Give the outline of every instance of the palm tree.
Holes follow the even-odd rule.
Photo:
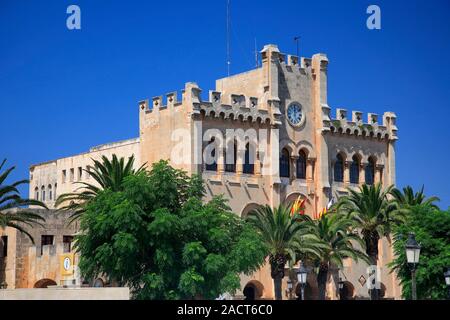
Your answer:
[[[403,187],[403,193],[399,189],[395,188],[391,191],[391,194],[400,206],[405,207],[411,207],[417,205],[423,205],[439,208],[433,203],[440,200],[437,196],[432,196],[427,199],[424,193],[424,186],[422,186],[421,190],[415,193],[411,186]]]
[[[81,185],[81,187],[74,191],[76,192],[61,194],[55,202],[56,207],[61,206],[61,210],[70,211],[74,211],[70,217],[70,223],[71,223],[81,216],[85,209],[87,203],[98,195],[101,190],[109,189],[113,191],[121,191],[123,187],[122,183],[126,177],[135,174],[139,174],[145,170],[145,165],[142,165],[138,170],[134,170],[133,167],[135,159],[134,156],[129,157],[126,163],[124,157],[118,158],[114,153],[110,161],[106,156],[102,156],[101,161],[93,160],[94,164],[94,167],[90,167],[86,170],[82,169],[86,172],[97,182],[97,184],[93,184],[85,182],[75,182]]]
[[[344,214],[354,222],[354,226],[360,230],[365,243],[366,252],[370,259],[371,265],[376,265],[378,258],[378,247],[379,239],[383,236],[387,236],[390,234],[392,225],[403,221],[405,211],[401,210],[396,202],[387,198],[391,192],[393,185],[383,190],[381,184],[370,185],[364,184],[358,190],[348,189],[348,195],[341,197],[335,207],[339,213]],[[378,300],[378,290],[370,290],[371,299]]]
[[[317,241],[311,233],[310,226],[302,222],[301,216],[297,214],[291,216],[291,208],[281,205],[273,209],[267,205],[255,210],[249,213],[247,219],[256,229],[260,234],[268,249],[268,254],[271,271],[271,276],[274,281],[275,293],[275,297],[278,301],[282,299],[282,291],[281,284],[285,274],[285,268],[286,264],[290,259],[294,259],[299,254],[312,254],[318,256],[319,247]]]
[[[14,228],[27,235],[34,245],[34,240],[30,233],[23,227],[27,226],[32,227],[36,224],[42,226],[45,219],[36,213],[23,207],[31,205],[47,208],[43,203],[37,200],[27,199],[22,198],[19,193],[17,187],[23,184],[28,184],[29,180],[22,180],[9,184],[4,184],[4,183],[9,175],[15,168],[14,166],[2,172],[2,168],[6,162],[5,158],[0,165],[0,228],[4,229],[4,228],[9,227]],[[15,209],[21,209],[19,210],[13,210]]]
[[[353,246],[358,243],[364,249],[364,241],[358,235],[351,232],[353,221],[345,216],[333,213],[321,216],[318,220],[306,219],[306,223],[310,224],[315,233],[316,237],[322,241],[324,245],[321,249],[320,256],[313,261],[318,268],[317,279],[320,300],[325,300],[326,292],[326,284],[329,271],[331,264],[342,268],[344,259],[351,258],[357,262],[360,259],[369,263],[369,257],[363,252]]]

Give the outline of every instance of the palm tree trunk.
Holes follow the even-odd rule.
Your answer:
[[[328,275],[328,271],[329,269],[327,264],[321,264],[318,272],[317,279],[319,294],[319,300],[325,300],[326,296],[326,286]]]
[[[284,277],[284,272],[286,261],[287,260],[285,255],[281,254],[277,254],[275,255],[270,255],[269,260],[271,267],[271,277],[272,277],[274,281],[275,299],[278,300],[282,300],[282,280]]]
[[[377,232],[369,232],[365,234],[363,233],[364,238],[366,245],[366,252],[369,257],[372,267],[373,265],[376,269],[378,257],[378,248],[379,236]],[[378,283],[375,283],[369,291],[371,300],[379,300],[379,294]],[[374,279],[377,280],[377,277]]]

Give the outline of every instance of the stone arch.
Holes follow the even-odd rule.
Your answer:
[[[35,283],[33,287],[36,288],[47,288],[49,286],[56,286],[57,284],[54,280],[46,278],[39,280]]]
[[[241,218],[245,219],[250,212],[261,207],[261,205],[256,203],[249,203],[245,205],[241,211]]]
[[[95,279],[95,280],[93,284],[93,287],[104,287],[105,285],[105,283],[102,278],[99,278]]]
[[[260,300],[264,293],[264,287],[262,283],[257,280],[250,280],[245,286],[243,290],[243,293],[245,297],[244,300]]]
[[[289,139],[283,139],[282,141],[281,139],[279,146],[280,154],[283,149],[287,149],[288,150],[291,157],[296,155],[297,154],[296,152],[297,148],[296,148],[294,143]]]
[[[315,154],[313,146],[308,141],[302,140],[296,145],[298,146],[296,155],[297,154],[303,150],[306,154],[308,158],[316,158],[316,154]]]

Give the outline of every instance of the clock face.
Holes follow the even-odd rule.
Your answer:
[[[289,121],[292,125],[296,126],[300,125],[301,122],[303,117],[302,110],[301,106],[299,104],[295,103],[294,103],[290,105],[289,106],[287,110],[287,116]]]

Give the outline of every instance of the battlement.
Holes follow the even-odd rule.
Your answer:
[[[181,91],[181,101],[177,101],[177,92],[171,92],[167,94],[164,102],[163,96],[159,96],[152,98],[152,102],[150,106],[149,100],[143,100],[139,102],[140,111],[146,113],[160,112],[169,109],[178,108],[182,107],[188,110],[192,108],[193,114],[198,114],[208,118],[217,118],[263,123],[271,123],[271,119],[270,115],[266,109],[262,109],[258,97],[248,96],[240,94],[231,94],[223,95],[221,91],[209,90],[209,100],[203,101],[201,97],[201,90],[196,83],[189,82],[185,84],[185,89]]]
[[[386,112],[383,114],[382,123],[379,123],[379,118],[378,114],[372,113],[367,113],[367,122],[364,122],[363,117],[363,113],[359,111],[352,111],[350,119],[346,109],[340,108],[336,108],[336,117],[332,118],[328,113],[329,120],[323,120],[324,131],[328,131],[334,134],[350,135],[381,140],[383,139],[388,140],[398,140],[397,136],[396,117],[395,113],[391,112]]]

